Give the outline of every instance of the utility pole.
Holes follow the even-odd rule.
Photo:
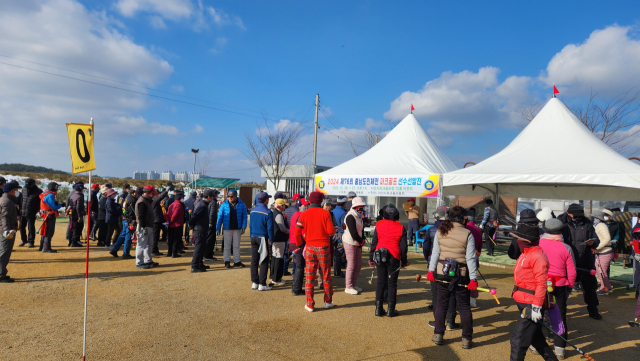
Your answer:
[[[313,171],[315,175],[316,169],[316,165],[317,143],[318,121],[319,96],[319,94],[316,94],[316,101],[315,114],[314,131],[314,135],[313,156]]]
[[[197,179],[195,179],[196,169],[196,160],[197,154],[199,151],[199,149],[191,149],[191,150],[194,154],[194,169],[192,177],[194,185],[194,189],[198,190],[197,189],[197,182],[196,184]]]

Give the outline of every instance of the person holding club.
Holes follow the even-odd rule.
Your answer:
[[[476,254],[474,237],[465,225],[466,210],[462,207],[456,206],[449,210],[449,218],[442,222],[435,237],[429,265],[429,272],[426,278],[432,282],[437,282],[438,301],[435,314],[435,328],[432,340],[436,345],[444,345],[445,319],[448,310],[450,293],[455,293],[462,327],[462,348],[467,349],[472,348],[473,322],[470,306],[470,291],[477,290],[477,271],[475,259]]]
[[[370,248],[369,265],[372,267],[377,264],[378,278],[376,292],[376,303],[375,316],[384,316],[385,312],[383,307],[385,286],[388,289],[388,309],[386,315],[390,317],[398,316],[399,312],[395,309],[397,289],[397,282],[400,268],[403,268],[409,265],[407,258],[407,231],[398,220],[399,218],[399,210],[395,207],[391,205],[384,208],[383,216],[383,220],[378,222],[372,240],[372,244]]]

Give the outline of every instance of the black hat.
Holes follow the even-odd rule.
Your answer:
[[[4,177],[0,176],[0,185],[4,184],[6,181],[6,179]]]
[[[531,209],[526,209],[520,212],[520,216],[519,223],[535,223],[539,222],[539,220],[536,216],[535,210]]]
[[[81,181],[80,181],[75,184],[74,184],[73,188],[77,190],[84,190],[84,183]]]
[[[389,220],[395,220],[399,217],[399,213],[398,209],[394,206],[389,205],[384,208],[384,211],[382,215],[384,219]]]
[[[30,178],[26,178],[25,182],[25,186],[28,187],[34,186],[36,183],[36,181],[34,179]]]
[[[16,189],[20,188],[19,184],[17,181],[13,180],[12,181],[5,183],[2,189],[6,194],[14,189]]]
[[[190,196],[197,196],[197,192],[195,191],[191,191],[190,194]]]
[[[216,189],[214,189],[212,190],[214,197],[217,197],[220,193],[220,191]]]
[[[175,192],[174,190],[174,195],[177,200],[179,200],[183,198],[185,194],[184,195],[184,191],[180,190],[176,190]]]
[[[531,225],[524,223],[519,223],[516,230],[509,233],[511,235],[529,243],[535,243],[539,241],[540,235],[540,228],[536,225]]]
[[[580,205],[575,203],[568,206],[567,213],[569,213],[575,217],[580,216],[584,216],[584,208]]]
[[[48,190],[53,192],[53,191],[57,190],[56,189],[59,185],[58,183],[54,182],[50,182],[49,184],[48,182],[47,188]]]
[[[211,189],[207,189],[202,192],[202,196],[205,198],[212,197],[214,197],[213,191]]]
[[[110,183],[105,183],[104,186],[108,188],[113,188],[113,185]]]
[[[472,207],[466,210],[466,215],[469,220],[472,221],[475,219],[476,215],[476,209]]]
[[[277,199],[286,198],[286,197],[282,192],[278,191],[278,193],[277,191],[273,197],[275,199]]]
[[[128,183],[125,183],[123,187],[123,189],[127,189],[131,187],[130,186]]]
[[[144,190],[144,188],[142,187],[137,187],[135,191],[135,195],[139,197],[140,196],[143,194]]]

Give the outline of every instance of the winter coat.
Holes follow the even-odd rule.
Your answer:
[[[573,253],[576,259],[576,265],[578,268],[595,269],[595,257],[592,251],[594,249],[599,245],[592,222],[588,219],[582,216],[577,224],[574,224],[568,215],[565,213],[556,218],[566,224],[562,231],[562,235],[565,243],[569,244],[572,248]],[[582,243],[591,239],[595,239],[592,246],[583,245]]]
[[[117,204],[114,198],[107,197],[106,204],[106,214],[105,223],[110,224],[116,224],[120,223],[120,215],[122,214],[122,210],[121,206]]]
[[[272,242],[273,242],[274,238],[274,221],[273,212],[267,208],[265,204],[257,204],[255,208],[251,211],[250,226],[250,237],[264,237]]]
[[[86,215],[84,201],[84,196],[83,192],[74,191],[69,199],[70,204],[67,206],[70,206],[72,211],[72,219],[77,219]]]
[[[332,212],[336,219],[339,228],[338,228],[337,232],[341,237],[344,232],[343,228],[342,230],[342,226],[345,222],[345,219],[347,212],[344,208],[337,206]]]
[[[140,196],[136,202],[135,207],[136,221],[141,228],[154,227],[154,218],[152,206],[152,199],[143,195],[144,196]]]
[[[302,245],[302,235],[304,234],[304,240],[307,246],[318,247],[330,247],[330,238],[337,232],[332,221],[330,212],[322,208],[318,205],[312,204],[307,211],[301,213],[297,220],[294,231],[294,235],[296,243],[299,247]]]
[[[283,213],[288,229],[292,229],[291,219],[295,213],[299,212],[299,208],[294,204],[286,209]],[[295,227],[295,222],[294,225]]]
[[[218,214],[216,225],[217,229],[230,230],[230,215],[231,211],[229,201],[225,200],[220,207]],[[245,229],[247,226],[247,209],[244,203],[238,197],[236,207],[236,212],[238,229]]]
[[[347,214],[345,218],[346,229],[347,228],[342,237],[343,244],[345,243],[354,246],[360,246],[364,243],[363,234],[364,225],[363,224],[363,220],[353,208]]]
[[[434,225],[427,230],[423,244],[423,255],[425,260],[429,261],[432,253],[435,237],[442,222],[441,220],[437,220]]]
[[[183,201],[174,201],[169,207],[165,218],[168,223],[170,228],[182,227],[184,224],[184,213],[185,207]]]
[[[123,214],[125,219],[130,223],[136,220],[135,207],[136,201],[137,201],[135,197],[133,195],[129,194],[126,198],[124,203],[123,206]]]
[[[453,228],[445,235],[442,234],[442,224],[439,228],[435,238],[431,259],[429,265],[430,271],[436,271],[436,278],[450,281],[449,276],[443,272],[444,261],[447,259],[455,259],[460,266],[460,275],[465,278],[476,279],[477,275],[477,270],[475,248],[475,241],[470,231],[463,225],[457,222],[453,222]]]
[[[544,251],[549,263],[548,275],[557,277],[555,285],[558,286],[573,286],[575,284],[576,274],[576,270],[571,249],[571,247],[563,242],[561,235],[556,235],[544,234],[540,240],[539,245]]]
[[[97,214],[99,211],[99,202],[97,196],[97,192],[95,191],[90,191],[91,197],[91,204],[90,211]]]
[[[34,185],[29,187],[25,186],[22,190],[22,199],[21,214],[23,217],[32,218],[36,217],[40,209],[40,196],[43,192],[41,189]]]
[[[302,213],[298,211],[292,215],[291,218],[290,223],[294,228],[290,228],[289,239],[289,243],[294,245],[296,244],[295,237],[295,229],[299,217]],[[302,245],[303,247],[306,243],[304,241],[304,231],[302,234],[303,243],[302,241]]]
[[[219,206],[218,201],[215,199],[209,202],[209,228],[215,230],[216,228],[218,213]]]
[[[517,261],[514,270],[514,284],[518,287],[529,291],[515,290],[511,293],[515,301],[519,303],[530,304],[542,307],[547,289],[546,283],[549,266],[549,262],[542,248],[536,246],[524,249]],[[534,292],[535,294],[527,293]]]
[[[152,207],[154,219],[155,224],[156,223],[164,223],[165,221],[165,216],[162,208],[162,204],[163,200],[167,197],[168,194],[168,190],[166,190],[159,194],[158,198],[153,199],[152,203]]]
[[[191,210],[193,211],[195,207],[195,203],[197,198],[195,196],[191,196],[186,200],[185,200],[184,204],[186,211]]]
[[[16,204],[17,198],[5,192],[0,198],[0,233],[13,230],[16,231],[18,230],[18,214]]]
[[[599,240],[599,244],[596,248],[596,254],[606,254],[612,252],[611,241],[611,236],[608,228],[605,223],[601,222],[595,226],[595,231],[597,236]]]
[[[377,222],[372,240],[372,244],[370,248],[370,254],[369,259],[373,262],[373,256],[376,250],[379,249],[386,248],[394,258],[401,262],[401,265],[405,265],[407,261],[407,234],[406,230],[399,221],[384,220]]]
[[[106,218],[106,202],[107,198],[106,196],[102,196],[99,200],[98,203],[99,207],[98,208],[98,219],[100,222],[100,220],[104,221]]]
[[[192,214],[189,224],[194,231],[195,232],[207,234],[208,232],[209,217],[208,210],[209,202],[205,199],[201,199],[195,207],[195,209]]]

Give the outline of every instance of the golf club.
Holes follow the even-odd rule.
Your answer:
[[[491,288],[486,280],[480,271],[478,267],[477,270],[477,271],[479,275],[480,275],[484,282],[487,286],[490,290]],[[500,303],[495,294],[493,293],[491,293],[494,298],[499,305]]]
[[[495,295],[498,291],[494,288],[489,289],[477,287],[477,290],[480,291],[489,293],[495,296]],[[416,282],[420,282],[422,275],[418,274],[417,276],[416,274]],[[436,282],[440,282],[448,284],[452,283],[447,281],[441,280],[436,280]],[[468,285],[457,284],[459,286],[467,288],[468,288]],[[500,304],[496,296],[496,301]]]

